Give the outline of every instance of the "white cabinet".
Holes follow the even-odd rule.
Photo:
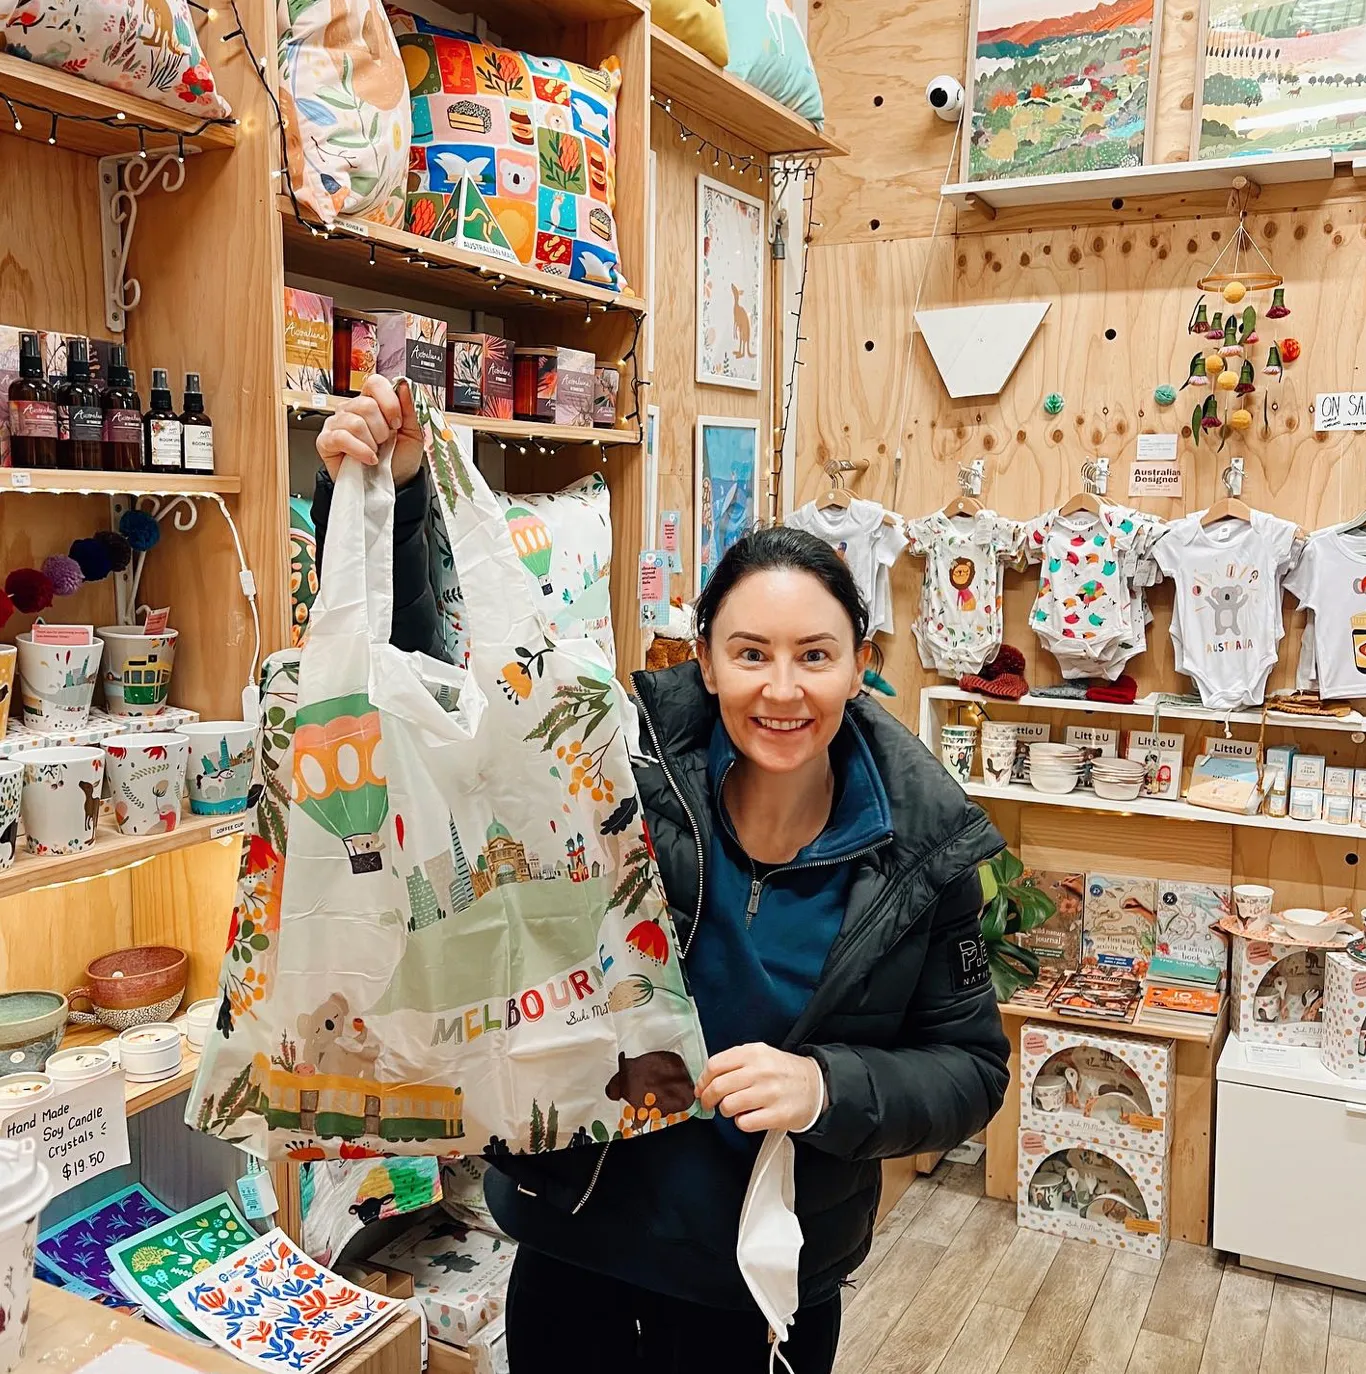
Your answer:
[[[1315,1048],[1245,1045],[1230,1035],[1219,1061],[1213,1245],[1265,1266],[1324,1275],[1366,1284],[1366,1165],[1366,1084],[1343,1081],[1325,1069]]]

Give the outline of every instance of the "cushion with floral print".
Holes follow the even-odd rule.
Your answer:
[[[413,128],[408,180],[407,227],[411,232],[476,249],[551,274],[616,290],[623,289],[614,216],[616,103],[622,77],[617,59],[609,56],[600,69],[491,46],[473,37],[441,29],[416,16],[391,8],[389,12],[407,73]]]
[[[9,10],[0,47],[11,54],[204,119],[226,118],[232,114],[228,103],[216,90],[213,74],[200,46],[187,0],[18,0]]]

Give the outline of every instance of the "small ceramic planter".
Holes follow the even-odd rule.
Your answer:
[[[108,794],[112,802],[117,826],[121,834],[139,835],[173,831],[179,821],[190,744],[188,737],[179,733],[147,732],[110,736],[103,741]]]
[[[98,1046],[89,1046],[58,1051],[47,1061],[46,1074],[56,1085],[65,1086],[87,1082],[100,1077],[112,1070],[114,1059],[108,1050]]]
[[[115,716],[152,715],[163,709],[167,703],[178,632],[171,628],[158,635],[145,635],[140,626],[102,626],[96,631],[105,644],[102,678],[107,712]]]
[[[40,855],[74,854],[93,846],[100,812],[105,757],[99,749],[80,747],[63,747],[23,751],[13,758],[25,767],[21,806],[28,852]]]
[[[0,872],[10,868],[16,856],[18,826],[21,810],[24,770],[22,764],[11,760],[0,760]],[[0,703],[0,713],[5,709]]]
[[[69,1002],[87,1001],[93,1012],[71,1011],[70,1020],[76,1024],[100,1024],[118,1030],[164,1021],[176,1011],[183,997],[188,977],[188,959],[183,951],[167,946],[139,946],[106,954],[86,965],[84,984],[68,993]]]
[[[0,1076],[35,1072],[44,1069],[49,1057],[60,1045],[64,1035],[69,1009],[67,999],[54,991],[23,990],[0,994]]]
[[[218,721],[186,724],[181,731],[190,741],[187,779],[191,810],[197,814],[228,814],[246,811],[254,761],[256,725],[239,721]]]
[[[216,1022],[220,1001],[215,997],[194,1002],[188,1009],[186,1015],[186,1038],[191,1047],[198,1051],[202,1050],[206,1041]]]
[[[123,1030],[118,1037],[120,1060],[127,1079],[136,1082],[153,1082],[172,1075],[180,1069],[182,1053],[180,1033],[174,1026],[164,1022],[155,1022]]]
[[[88,721],[103,650],[103,642],[97,638],[89,646],[58,646],[33,643],[31,633],[16,636],[24,723],[34,729],[45,730],[85,726]]]

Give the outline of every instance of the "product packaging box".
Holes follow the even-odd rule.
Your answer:
[[[285,389],[312,394],[328,394],[332,392],[333,332],[334,303],[331,296],[284,287],[284,303]]]
[[[616,424],[618,396],[620,385],[620,372],[618,368],[606,365],[598,365],[595,369],[594,426],[612,429]]]
[[[1351,767],[1325,766],[1323,788],[1326,797],[1344,797],[1351,798],[1354,794],[1354,771]]]
[[[467,333],[448,335],[448,409],[489,418],[510,419],[514,417],[513,347],[510,340],[489,333]]]
[[[499,1314],[471,1339],[468,1349],[473,1374],[509,1374],[505,1326],[506,1314]]]
[[[1130,731],[1127,735],[1125,758],[1145,764],[1144,795],[1179,800],[1181,787],[1184,746],[1184,736],[1178,733]]]
[[[1155,946],[1156,926],[1156,883],[1154,879],[1093,873],[1087,875],[1083,920],[1083,965],[1142,978],[1146,972]]]
[[[405,376],[413,382],[431,388],[439,398],[444,398],[446,383],[446,348],[448,329],[447,322],[406,311],[375,311],[377,351],[376,371],[391,381]]]
[[[593,426],[596,359],[592,353],[563,347],[555,348],[528,347],[514,350],[514,414],[516,419],[585,427]]]
[[[1280,769],[1284,774],[1288,785],[1292,770],[1294,759],[1298,753],[1298,748],[1294,745],[1278,745],[1265,748],[1265,764],[1268,769]]]
[[[1325,796],[1323,800],[1323,813],[1322,818],[1325,823],[1347,826],[1351,824],[1353,812],[1353,801],[1352,797],[1336,796]]]
[[[1149,972],[1153,979],[1172,978],[1217,986],[1228,972],[1228,937],[1212,927],[1233,911],[1231,887],[1219,885],[1160,880],[1157,887],[1156,942]]]
[[[1290,779],[1291,788],[1310,788],[1324,790],[1326,774],[1326,760],[1324,756],[1299,754],[1293,761]]]
[[[0,325],[0,467],[9,467],[12,461],[9,422],[8,396],[10,385],[19,378],[20,329],[16,326]]]
[[[375,373],[377,360],[377,342],[376,321],[373,315],[348,309],[337,308],[334,312],[333,380],[335,393],[352,396],[360,393],[369,377]]]
[[[1258,745],[1256,741],[1225,738],[1221,736],[1205,737],[1202,751],[1204,756],[1250,760],[1255,761],[1258,757]]]
[[[1326,1067],[1339,1076],[1347,1079],[1366,1080],[1366,967],[1345,953],[1334,952],[1327,954],[1321,1057]]]
[[[1354,771],[1354,781],[1353,794],[1355,799],[1366,799],[1366,768],[1356,768]]]
[[[1063,873],[1038,870],[1026,870],[1021,879],[1022,884],[1037,888],[1052,900],[1056,909],[1053,915],[1042,925],[1015,937],[1021,946],[1033,950],[1039,957],[1042,977],[1046,970],[1055,973],[1079,968],[1081,959],[1082,919],[1086,876],[1079,873]]]
[[[1319,1046],[1322,1040],[1326,950],[1234,937],[1233,942],[1233,984],[1237,1010],[1236,1034],[1244,1042],[1278,1043],[1295,1046]]]
[[[1076,746],[1082,751],[1082,768],[1078,784],[1078,788],[1092,790],[1091,763],[1096,757],[1115,757],[1118,753],[1120,731],[1086,726],[1067,726],[1065,734],[1066,743]]]
[[[1289,792],[1289,815],[1294,820],[1310,822],[1320,821],[1323,817],[1324,794],[1320,788],[1293,786]]]

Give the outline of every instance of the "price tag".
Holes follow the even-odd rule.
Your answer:
[[[662,551],[667,555],[667,566],[669,572],[681,572],[683,568],[681,553],[681,512],[676,510],[662,511],[660,518],[661,524],[660,535]]]
[[[217,839],[245,833],[247,826],[247,817],[245,813],[213,826],[209,832],[210,839]]]
[[[1259,1067],[1293,1069],[1298,1067],[1300,1055],[1297,1048],[1283,1045],[1267,1044],[1260,1045],[1248,1044],[1243,1047],[1248,1064]]]
[[[318,392],[314,392],[311,396],[311,403],[315,408],[326,411],[331,409],[331,399],[326,393]]]
[[[370,238],[369,228],[364,222],[346,218],[339,218],[334,222],[334,227],[364,238]]]
[[[638,596],[640,608],[640,626],[652,627],[668,615],[668,583],[667,554],[658,550],[645,550],[639,555],[638,574]]]
[[[14,469],[10,475],[12,488],[30,488],[32,484],[32,478],[30,473],[24,470]]]
[[[5,1139],[33,1138],[39,1157],[47,1166],[57,1194],[130,1162],[123,1072],[115,1071],[89,1082],[75,1085],[37,1104],[8,1111],[0,1122],[0,1131]]]
[[[271,1216],[278,1211],[278,1203],[269,1171],[261,1170],[250,1172],[237,1180],[237,1188],[245,1217],[254,1220]]]
[[[169,618],[169,608],[152,609],[148,608],[142,631],[144,635],[154,636],[163,634],[168,626]]]
[[[89,646],[94,643],[94,626],[60,625],[35,623],[32,629],[32,643],[52,646],[71,647]]]

